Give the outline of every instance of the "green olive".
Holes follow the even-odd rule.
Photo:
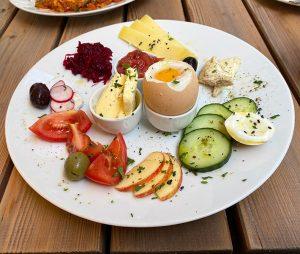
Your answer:
[[[88,156],[81,152],[78,152],[70,154],[65,163],[65,168],[66,174],[69,180],[76,181],[83,179],[81,178],[84,178],[85,172],[89,166],[90,164],[90,162]]]

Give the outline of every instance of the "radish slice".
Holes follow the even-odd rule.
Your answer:
[[[66,102],[62,102],[62,103],[54,101],[55,100],[51,100],[50,105],[52,111],[55,112],[62,112],[74,109],[75,104],[74,103],[72,100],[70,100]]]
[[[52,87],[53,89],[53,87],[65,85],[65,82],[63,80],[59,80],[59,81],[55,83]]]
[[[50,89],[50,93],[51,99],[57,102],[66,102],[72,99],[73,95],[73,92],[72,88],[66,85],[62,85],[58,86],[55,86]]]
[[[71,100],[74,104],[74,108],[75,110],[79,110],[83,106],[84,102],[82,98],[78,93],[74,92],[73,96]]]

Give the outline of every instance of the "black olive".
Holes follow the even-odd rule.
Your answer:
[[[197,70],[197,68],[198,64],[197,59],[196,59],[193,57],[187,57],[182,61],[185,62],[192,66],[195,71]]]
[[[49,105],[50,101],[50,92],[46,85],[42,83],[36,83],[32,85],[29,92],[30,96],[30,100],[33,105],[34,106],[41,109],[46,107]]]

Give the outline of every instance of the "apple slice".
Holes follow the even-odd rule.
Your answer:
[[[164,165],[164,157],[163,153],[159,152],[153,152],[143,161],[139,164],[133,168],[125,175],[123,179],[115,188],[120,191],[126,191],[131,190],[133,186],[138,185],[139,185],[150,180],[158,174],[161,170],[161,169]]]
[[[171,162],[170,156],[166,153],[162,153],[164,154],[164,164],[159,173],[152,178],[152,179],[147,181],[142,184],[138,185],[135,186],[133,193],[135,197],[141,198],[151,194],[155,191],[156,187],[160,185],[166,181],[169,177],[172,172],[173,166]]]
[[[158,198],[162,201],[166,200],[172,197],[178,190],[181,185],[182,181],[182,169],[180,164],[177,160],[176,158],[171,155],[170,154],[171,161],[173,165],[173,167],[171,175],[169,177],[164,183],[157,187],[156,194]]]

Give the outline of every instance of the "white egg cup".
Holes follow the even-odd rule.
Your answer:
[[[131,115],[120,118],[109,118],[103,117],[97,114],[95,111],[96,106],[99,99],[102,93],[106,87],[104,86],[98,90],[94,92],[90,99],[89,103],[89,107],[92,114],[93,119],[96,125],[106,132],[113,134],[116,134],[120,132],[124,134],[129,132],[133,130],[139,122],[141,120],[142,114],[142,96],[139,90],[137,88],[136,92],[136,96],[137,106],[136,108]]]
[[[147,118],[152,125],[156,128],[162,131],[169,132],[175,132],[179,131],[183,129],[192,122],[197,113],[197,100],[196,102],[192,108],[188,111],[180,115],[172,116],[168,116],[157,113],[152,110],[144,103],[144,107],[146,115]]]

